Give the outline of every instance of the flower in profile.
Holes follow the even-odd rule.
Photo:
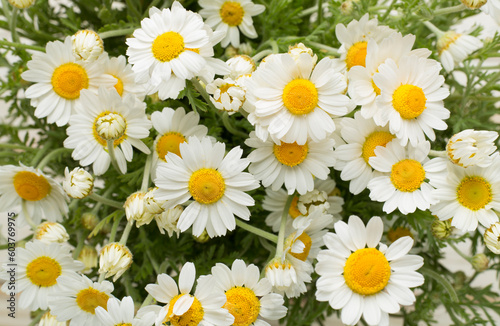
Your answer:
[[[122,243],[113,242],[104,246],[101,250],[99,257],[99,274],[105,273],[105,278],[107,278],[114,275],[113,282],[114,282],[132,265],[133,259],[132,253],[130,251],[127,246],[120,244]]]
[[[132,65],[127,64],[126,57],[122,55],[115,57],[110,57],[106,54],[104,54],[105,58],[103,61],[103,66],[102,70],[104,74],[111,75],[115,80],[114,88],[118,93],[122,97],[128,94],[132,94],[142,101],[145,95],[145,91],[143,85],[136,83],[135,78],[136,75],[132,69]]]
[[[437,48],[440,60],[442,63],[445,70],[449,72],[453,70],[455,66],[465,60],[469,55],[483,46],[483,42],[474,36],[461,34],[450,30],[437,37]]]
[[[132,224],[135,222],[138,229],[140,226],[149,224],[153,219],[154,215],[146,209],[145,200],[146,192],[139,191],[130,195],[125,202],[124,207],[127,220]]]
[[[165,230],[170,238],[175,232],[178,238],[181,231],[177,226],[180,217],[184,209],[180,204],[172,208],[155,215],[154,218],[161,234],[165,234]]]
[[[311,275],[314,269],[310,262],[298,259],[291,255],[287,255],[284,251],[282,257],[274,257],[265,267],[265,275],[273,287],[273,291],[285,295],[290,298],[298,297],[303,293],[307,291],[306,284],[312,281]]]
[[[90,194],[93,188],[94,184],[94,179],[92,175],[85,170],[78,167],[69,172],[69,170],[66,166],[65,171],[65,179],[62,184],[65,191],[70,197],[76,199],[80,199],[84,198]]]
[[[51,314],[50,311],[47,311],[42,317],[39,322],[38,326],[67,326],[67,323],[65,322],[59,322],[54,315]]]
[[[155,194],[158,199],[167,201],[163,207],[169,209],[184,203],[192,197],[193,200],[182,213],[176,226],[183,232],[193,225],[193,236],[200,236],[205,228],[210,237],[226,235],[227,230],[231,231],[235,229],[236,223],[234,215],[246,220],[250,219],[250,212],[247,206],[253,206],[255,202],[251,196],[245,193],[258,187],[258,182],[250,173],[242,172],[248,165],[248,160],[241,158],[243,151],[239,146],[232,149],[225,156],[225,144],[218,142],[214,145],[209,138],[205,137],[200,140],[195,137],[190,137],[187,143],[180,144],[180,156],[170,152],[166,156],[167,163],[160,162],[157,171],[157,177],[154,181],[158,189]]]
[[[251,75],[253,71],[255,71],[256,67],[255,63],[251,57],[247,55],[236,55],[227,60],[226,63],[230,69],[230,73],[226,76],[236,81],[239,77],[247,75],[247,76]]]
[[[423,265],[423,260],[421,256],[407,254],[413,245],[413,240],[409,237],[402,237],[388,247],[380,242],[383,232],[383,223],[380,217],[375,216],[371,218],[366,227],[360,218],[354,215],[349,218],[348,224],[342,221],[336,222],[335,227],[336,233],[328,233],[324,238],[327,249],[320,251],[316,267],[316,271],[320,276],[317,282],[316,300],[321,301],[328,301],[332,309],[342,309],[341,318],[343,323],[349,325],[356,325],[362,316],[368,325],[389,324],[388,314],[398,312],[401,305],[412,305],[416,299],[410,288],[422,285],[424,281],[423,275],[415,271]]]
[[[488,2],[486,1],[488,0],[461,0],[462,3],[470,9],[477,9],[481,7]]]
[[[64,243],[69,240],[69,236],[64,226],[58,223],[54,222],[43,222],[37,227],[34,233],[34,237],[35,239],[45,243],[49,243],[53,242],[60,243]]]
[[[481,130],[477,131],[472,129],[467,129],[456,134],[451,137],[447,144],[446,149],[448,156],[452,162],[463,167],[467,167],[475,165],[482,167],[486,167],[492,164],[496,150],[495,140],[498,138],[498,133],[494,131],[485,131]]]
[[[493,253],[498,254],[500,254],[500,224],[499,222],[495,222],[485,231],[484,236],[484,242],[488,249],[490,249]]]
[[[134,317],[135,306],[132,297],[126,296],[121,301],[115,298],[110,297],[108,300],[106,309],[100,306],[96,307],[95,313],[102,326],[151,326],[154,322],[156,317],[154,311],[145,311],[144,309],[140,309]]]
[[[246,36],[250,38],[255,38],[258,36],[254,27],[252,17],[262,13],[265,9],[265,5],[255,4],[250,0],[216,0],[212,1],[204,0],[200,0],[199,3],[202,8],[199,13],[202,17],[206,18],[206,22],[210,27],[214,28],[216,32],[223,32],[225,36],[221,42],[221,47],[226,47],[230,44],[235,47],[240,47],[240,31]]]
[[[98,255],[97,251],[94,246],[84,245],[77,259],[83,263],[85,267],[82,273],[90,273],[98,264]]]
[[[24,9],[29,7],[33,5],[35,1],[36,0],[9,0],[8,2],[13,6],[20,9]]]
[[[229,78],[222,79],[218,78],[206,86],[206,92],[210,95],[210,99],[213,105],[219,110],[228,112],[229,116],[235,113],[241,108],[243,103],[245,99],[245,90],[237,84],[237,82]]]
[[[104,52],[103,41],[99,35],[95,32],[90,30],[80,30],[71,36],[73,53],[77,60],[81,60],[87,62],[92,62],[97,60],[100,55]]]

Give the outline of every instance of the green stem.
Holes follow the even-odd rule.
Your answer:
[[[454,244],[455,243],[449,242],[448,243],[454,250],[454,251],[464,259],[468,261],[470,264],[471,262],[471,257],[469,257],[460,251]]]
[[[36,167],[37,169],[42,170],[49,162],[60,154],[62,153],[71,151],[71,149],[65,148],[59,148],[52,151],[41,160]]]
[[[115,216],[115,220],[114,222],[111,230],[109,242],[115,242],[116,235],[120,220],[123,215],[119,215],[121,216]]]
[[[19,9],[16,7],[14,7],[12,11],[12,14],[10,24],[11,33],[13,42],[19,43],[19,37],[17,33],[17,18]]]
[[[32,326],[37,325],[37,324],[41,319],[45,313],[46,312],[40,312],[30,323],[28,326]]]
[[[110,37],[122,36],[127,35],[132,33],[137,29],[135,28],[124,28],[126,29],[121,29],[103,32],[98,35],[102,38],[101,39],[111,38]]]
[[[432,150],[432,149],[429,151],[429,155],[437,157],[448,158],[447,152],[445,151],[440,151]]]
[[[319,43],[310,41],[306,41],[308,44],[317,48],[325,50],[330,53],[336,56],[339,56],[338,50],[332,47]]]
[[[92,209],[91,213],[97,216],[97,214],[100,208],[104,203],[103,202],[98,200],[97,203]],[[106,198],[111,194],[115,187],[114,185],[111,185],[103,194],[102,196],[98,195],[96,196]],[[123,208],[123,205],[120,207]]]
[[[317,22],[319,26],[322,22],[323,16],[323,2],[322,0],[318,0],[317,11],[318,13]]]
[[[241,131],[234,127],[227,112],[221,112],[222,114],[222,121],[225,128],[231,133],[236,136],[237,136],[241,137],[245,139],[248,138],[248,134]]]
[[[107,146],[108,152],[110,156],[111,160],[111,162],[116,171],[122,174],[124,174],[119,167],[117,162],[116,157],[114,150],[114,140],[107,139]]]
[[[148,294],[148,295],[145,299],[140,307],[141,308],[142,308],[148,305],[153,301],[153,296],[152,298],[151,294]]]
[[[236,225],[237,225],[243,229],[271,241],[275,243],[278,243],[278,236],[276,236],[276,235],[260,229],[242,221],[240,219],[236,219]]]
[[[122,235],[120,239],[119,243],[125,246],[127,242],[128,238],[129,235],[133,225],[133,221],[127,223]]]
[[[77,260],[80,253],[84,245],[85,239],[86,238],[82,236],[83,234],[83,232],[78,232],[77,235],[77,239],[78,243],[77,246],[73,252],[73,256],[72,254],[73,259]]]
[[[444,34],[444,32],[438,28],[433,24],[429,21],[424,21],[423,23],[427,28],[433,32],[438,39]]]
[[[39,51],[44,52],[46,48],[42,47],[33,45],[29,45],[16,42],[12,42],[4,40],[0,40],[0,46],[7,46],[22,49],[27,49]]]
[[[467,9],[467,8],[464,4],[460,4],[455,6],[444,8],[436,9],[433,14],[434,14],[434,16],[450,14],[451,13],[459,12]]]
[[[294,197],[294,195],[293,194],[288,196],[285,206],[283,210],[281,218],[281,222],[278,236],[276,253],[275,257],[280,258],[280,260],[284,249],[285,232],[289,209],[290,209],[291,203]]]
[[[38,150],[35,155],[30,164],[32,166],[36,166],[39,161],[40,161],[47,151],[48,150],[51,148],[52,142],[51,140],[48,140],[42,148],[43,149]]]
[[[427,276],[433,279],[443,286],[448,293],[450,297],[453,302],[458,302],[459,300],[457,294],[455,290],[448,280],[447,280],[442,276],[438,273],[432,270],[425,267],[423,267],[418,270],[425,276]]]
[[[252,58],[253,61],[256,62],[260,61],[263,58],[273,53],[273,51],[269,49],[265,50],[264,50],[254,55]]]
[[[379,21],[385,21],[388,16],[392,10],[392,9],[396,3],[397,1],[398,0],[393,0],[387,9],[385,13]]]
[[[149,154],[147,157],[144,169],[143,177],[141,185],[141,192],[146,192],[148,189],[149,183],[149,179],[151,167],[152,158],[152,154]]]
[[[89,198],[107,205],[113,207],[120,209],[123,209],[123,203],[113,200],[109,199],[95,193],[91,193],[88,197]]]
[[[105,276],[107,272],[104,272],[100,274],[99,275],[98,283],[102,283],[105,279]]]
[[[270,44],[272,48],[273,53],[279,53],[279,48],[276,40],[270,40]]]
[[[209,106],[212,109],[210,110],[218,111],[217,107],[216,109],[215,107],[210,99],[210,95],[207,93],[205,89],[201,84],[196,77],[195,77],[191,79],[191,82],[192,84],[195,88],[201,95],[205,101]]]
[[[5,143],[4,144],[0,144],[0,147],[4,148],[13,149],[31,150],[38,150],[35,148],[30,147],[23,145],[15,144],[11,144]]]

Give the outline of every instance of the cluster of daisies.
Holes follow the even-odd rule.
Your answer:
[[[450,92],[441,73],[442,66],[449,72],[483,44],[473,36],[441,31],[429,22],[425,25],[438,37],[436,48],[442,64],[432,58],[430,49],[414,49],[415,35],[404,35],[365,15],[360,19],[336,26],[339,58],[319,57],[303,43],[291,47],[287,53],[266,53],[262,56],[235,55],[225,62],[214,57],[214,45],[241,47],[240,32],[250,39],[258,37],[251,18],[266,9],[248,0],[217,1],[199,0],[200,14],[185,9],[178,1],[165,9],[151,8],[138,29],[126,40],[128,61],[124,56],[111,57],[104,51],[102,38],[92,31],[81,31],[63,41],[48,42],[45,53],[35,53],[21,77],[33,83],[24,93],[36,109],[34,115],[67,130],[63,145],[82,166],[66,172],[62,185],[36,167],[6,165],[0,167],[0,207],[19,207],[17,221],[31,225],[35,233],[34,240],[17,249],[17,278],[21,308],[48,310],[41,321],[44,326],[69,321],[71,325],[251,325],[264,326],[287,315],[283,297],[295,298],[306,292],[316,271],[316,299],[340,311],[343,323],[354,326],[362,317],[368,325],[389,324],[389,315],[416,301],[412,288],[422,285],[425,278],[416,271],[424,264],[421,256],[408,254],[415,241],[407,235],[393,240],[389,246],[381,241],[385,226],[382,218],[350,216],[346,224],[341,215],[344,200],[331,176],[332,169],[340,171],[340,179],[349,182],[349,191],[356,196],[368,188],[370,199],[382,203],[385,214],[397,211],[402,215],[429,210],[437,218],[464,232],[484,228],[484,241],[490,250],[500,254],[500,174],[500,160],[495,143],[497,132],[465,130],[450,138],[445,151],[431,150],[431,141],[436,139],[435,131],[445,131],[450,112],[443,104]],[[154,219],[161,233],[171,236],[190,231],[195,236],[221,237],[239,226],[276,243],[276,250],[261,274],[258,267],[238,259],[229,267],[218,262],[208,275],[197,276],[193,262],[184,263],[178,275],[158,274],[156,283],[145,286],[150,296],[135,314],[132,297],[114,298],[111,276],[115,282],[133,264],[133,253],[125,246],[131,228],[150,224]],[[120,242],[111,241],[101,248],[97,283],[83,274],[97,267],[97,255],[88,255],[95,248],[72,248],[67,242],[69,235],[60,223],[68,213],[68,199],[90,198],[125,210],[127,223]],[[194,87],[209,97],[211,105],[225,122],[236,112],[254,127],[243,144],[252,150],[246,158],[240,146],[229,148],[210,134],[197,112],[166,107],[147,116],[145,98],[156,94],[159,100],[176,99],[186,87]],[[124,175],[136,149],[147,156],[142,188],[128,197],[124,204],[94,194],[94,178],[105,174],[111,166]],[[254,190],[265,187],[262,208],[269,213],[264,221],[273,233],[257,229],[250,224]],[[150,148],[143,139],[156,135]],[[87,216],[88,223],[95,225],[95,217]],[[0,278],[9,279],[5,268]]]

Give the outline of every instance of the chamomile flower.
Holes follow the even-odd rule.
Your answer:
[[[110,75],[115,79],[114,87],[120,96],[124,96],[127,94],[132,94],[142,101],[145,96],[145,90],[143,85],[136,83],[135,78],[135,74],[132,69],[132,65],[128,64],[127,63],[125,56],[121,55],[117,57],[110,57],[105,53],[105,60],[103,60],[103,73]]]
[[[284,184],[289,194],[293,194],[296,190],[299,194],[303,194],[314,189],[314,177],[323,180],[327,178],[330,171],[328,168],[334,165],[335,161],[333,154],[333,149],[334,141],[330,137],[316,142],[311,140],[300,145],[296,142],[289,143],[283,142],[276,144],[270,139],[263,141],[257,137],[255,132],[251,132],[250,137],[245,142],[246,145],[256,149],[247,158],[252,162],[248,170],[259,180],[261,180],[264,187],[271,187],[273,191],[277,191]]]
[[[69,240],[69,236],[64,226],[58,223],[54,222],[46,222],[39,224],[34,233],[34,238],[48,244],[53,242],[62,244],[67,242]]]
[[[178,239],[181,230],[177,226],[180,217],[184,209],[180,204],[170,209],[165,210],[161,213],[155,215],[154,218],[161,234],[165,234],[165,230],[170,238],[175,233]]]
[[[484,236],[484,242],[488,249],[492,251],[492,252],[496,254],[500,254],[500,222],[496,222],[493,224],[485,231]]]
[[[63,216],[68,212],[67,197],[61,185],[37,169],[20,164],[20,166],[8,165],[0,166],[0,176],[0,207],[14,210],[18,215],[17,221],[19,226],[23,226],[27,223],[37,225],[44,219],[53,222],[61,221]]]
[[[220,79],[222,78],[217,78],[206,86],[207,93],[211,95],[210,99],[214,106],[219,110],[228,112],[229,115],[236,113],[241,107],[245,98],[245,90],[237,84],[238,83],[230,78]]]
[[[105,274],[105,278],[107,278],[114,275],[113,282],[115,282],[125,271],[129,269],[133,262],[133,256],[128,247],[120,243],[116,242],[112,242],[104,246],[101,250],[99,258],[99,274]]]
[[[32,242],[27,242],[25,248],[16,247],[16,262],[15,273],[16,291],[21,293],[19,299],[19,308],[33,310],[42,309],[47,309],[49,295],[56,294],[64,289],[64,284],[60,282],[62,277],[73,275],[77,276],[76,272],[82,270],[84,266],[81,262],[72,259],[68,246],[64,246],[59,243],[46,243],[36,240]],[[13,267],[4,264],[0,277],[4,280],[8,280],[10,276],[7,272]],[[2,286],[2,291],[6,293],[12,292],[8,288],[9,282],[5,282]]]
[[[466,167],[476,165],[482,167],[486,167],[492,164],[497,148],[494,141],[498,138],[498,133],[494,131],[488,131],[467,129],[456,134],[451,137],[447,144],[446,149],[448,156],[452,162],[461,166]]]
[[[379,72],[374,75],[373,80],[380,90],[381,95],[377,99],[378,109],[376,122],[383,126],[388,123],[390,132],[396,136],[404,147],[409,141],[413,146],[425,140],[424,133],[431,140],[435,140],[434,130],[444,130],[448,127],[443,120],[449,118],[450,112],[444,106],[443,101],[449,94],[449,89],[442,87],[445,78],[438,73],[441,67],[436,61],[412,55],[400,59],[398,63],[389,58],[385,63],[379,66]]]
[[[71,198],[80,199],[84,198],[89,195],[92,191],[94,184],[94,179],[92,175],[85,170],[78,167],[74,169],[70,172],[67,166],[65,169],[65,179],[62,184],[65,191]]]
[[[162,325],[165,323],[169,323],[173,325],[186,325],[223,326],[233,324],[234,318],[227,310],[222,308],[226,300],[226,298],[223,291],[216,288],[212,282],[203,281],[203,277],[198,278],[196,289],[193,296],[191,293],[194,284],[196,275],[196,270],[193,263],[187,261],[182,268],[179,275],[178,285],[173,278],[166,274],[160,274],[157,278],[158,284],[148,284],[145,289],[156,301],[167,304],[161,308],[156,320],[156,326]]]
[[[95,32],[90,30],[79,30],[78,32],[71,36],[73,53],[77,60],[81,60],[87,62],[91,62],[96,61],[103,52],[104,52],[103,41],[99,35]]]
[[[234,317],[234,325],[241,325],[270,326],[267,322],[261,319],[262,318],[269,320],[278,320],[286,315],[287,309],[284,305],[283,297],[279,294],[275,293],[271,293],[272,287],[269,281],[265,278],[260,279],[260,275],[259,268],[253,264],[247,266],[243,260],[238,259],[233,262],[231,269],[224,264],[218,263],[212,269],[212,277],[215,282],[217,287],[225,293],[226,298],[226,302],[223,307],[229,311]]]
[[[129,94],[122,97],[114,90],[107,90],[100,86],[97,95],[88,91],[82,91],[82,98],[86,104],[80,103],[76,108],[77,113],[70,118],[70,125],[67,129],[68,138],[64,142],[64,147],[73,149],[72,158],[80,161],[80,165],[85,166],[92,164],[94,174],[100,175],[106,172],[111,162],[111,157],[108,151],[108,140],[113,142],[115,155],[119,169],[124,174],[127,170],[127,161],[132,161],[133,151],[132,146],[149,155],[150,150],[140,139],[148,136],[151,123],[147,118],[145,112],[145,103],[138,101],[134,96]]]
[[[384,174],[371,179],[368,184],[370,191],[370,198],[375,201],[384,202],[383,211],[389,213],[393,211],[397,208],[401,213],[406,214],[414,212],[417,208],[423,211],[427,210],[430,206],[436,202],[432,195],[433,187],[424,180],[434,177],[432,175],[443,173],[446,169],[446,164],[444,160],[440,159],[429,160],[428,155],[430,148],[430,143],[426,141],[413,146],[403,147],[395,140],[389,143],[384,147],[379,147],[375,148],[375,156],[369,158],[369,164],[376,170]]]
[[[202,17],[206,18],[206,22],[210,27],[214,28],[216,32],[223,32],[225,36],[221,43],[221,47],[226,47],[230,44],[235,47],[240,47],[240,31],[246,36],[250,38],[255,38],[258,36],[254,27],[252,17],[261,13],[265,10],[265,6],[259,4],[255,4],[250,0],[200,0],[199,3],[202,8],[199,13]]]
[[[440,60],[445,70],[449,72],[453,70],[455,66],[465,60],[469,55],[483,46],[482,41],[475,37],[470,35],[461,34],[450,30],[438,36],[437,47]]]
[[[71,115],[75,113],[75,107],[76,103],[81,102],[80,96],[82,90],[87,89],[96,93],[99,86],[110,87],[114,86],[114,80],[112,77],[102,74],[102,59],[91,63],[87,63],[78,60],[73,56],[72,43],[71,37],[68,36],[63,43],[59,41],[49,42],[47,44],[45,53],[38,52],[32,55],[32,59],[27,64],[28,70],[22,73],[22,78],[27,81],[34,82],[27,90],[25,94],[27,98],[31,99],[31,105],[37,108],[34,113],[37,118],[47,118],[47,123],[56,123],[59,127],[67,124]]]
[[[59,322],[54,315],[51,314],[50,311],[47,311],[42,317],[39,322],[38,325],[39,326],[67,326],[67,323],[65,322]]]
[[[255,63],[251,57],[246,55],[236,55],[227,60],[226,63],[230,70],[229,75],[225,76],[235,80],[244,75],[251,75],[253,71],[255,71],[256,67]]]
[[[378,325],[382,322],[388,323],[388,313],[398,313],[401,305],[412,305],[416,299],[410,288],[420,286],[424,281],[423,275],[415,271],[423,265],[423,259],[416,255],[407,255],[413,244],[413,239],[406,237],[401,238],[388,247],[380,242],[383,232],[383,223],[379,216],[372,217],[366,227],[358,216],[351,216],[347,224],[341,220],[335,224],[336,234],[329,233],[323,237],[328,249],[320,251],[316,267],[316,271],[320,276],[316,284],[316,300],[321,301],[327,301],[333,309],[342,309],[341,316],[342,322],[347,325],[356,325],[362,316],[368,325]]]
[[[461,0],[461,2],[471,10],[480,8],[481,7],[486,3],[487,3],[487,0]]]
[[[168,200],[163,208],[168,209],[184,203],[192,197],[193,200],[182,213],[176,226],[183,232],[193,225],[193,236],[200,236],[205,229],[210,237],[226,235],[227,230],[234,230],[236,225],[235,215],[245,220],[249,220],[250,212],[247,206],[254,206],[254,199],[244,192],[258,188],[258,183],[250,173],[242,172],[248,165],[248,160],[240,158],[243,152],[238,146],[232,149],[225,155],[225,144],[218,142],[214,145],[209,138],[205,137],[200,140],[195,137],[190,137],[187,142],[179,145],[181,157],[171,152],[167,153],[166,163],[160,162],[157,171],[157,177],[154,182],[159,189],[154,194],[160,200]]]
[[[486,4],[481,7],[481,10],[487,14],[497,22],[497,24],[500,24],[500,0],[487,0]]]
[[[500,159],[496,158],[490,166],[483,168],[476,166],[472,166],[465,168],[449,163],[447,174],[439,174],[433,175],[430,179],[430,184],[437,189],[433,192],[433,197],[440,202],[430,207],[431,212],[441,220],[446,220],[452,218],[451,225],[463,231],[475,231],[479,223],[487,228],[492,224],[499,221],[496,212],[500,212],[500,175],[497,170],[500,169]]]
[[[303,293],[307,291],[306,283],[308,283],[312,281],[311,275],[314,269],[312,265],[309,261],[303,261],[283,252],[282,257],[276,257],[267,264],[265,268],[265,275],[273,287],[273,292],[276,292],[280,294],[284,294],[290,298],[298,297]]]
[[[109,298],[108,300],[106,309],[100,306],[96,307],[95,313],[102,326],[120,326],[124,325],[137,326],[151,326],[154,322],[156,317],[154,312],[150,311],[146,313],[144,310],[138,310],[136,317],[134,314],[135,309],[133,300],[130,296],[126,296],[121,301],[115,298]]]
[[[9,3],[13,6],[20,9],[24,9],[29,7],[33,5],[35,1],[36,0],[9,0]]]

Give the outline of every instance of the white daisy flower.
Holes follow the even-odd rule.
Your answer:
[[[67,323],[65,322],[59,322],[56,318],[56,317],[51,314],[50,315],[50,311],[47,311],[42,317],[39,322],[38,325],[39,326],[67,326]]]
[[[470,9],[477,9],[481,7],[486,3],[487,3],[487,0],[461,0],[462,3]]]
[[[450,113],[444,106],[443,101],[449,94],[449,89],[442,87],[445,78],[438,73],[441,67],[436,61],[411,55],[400,59],[398,63],[389,58],[385,63],[379,66],[379,72],[373,76],[374,83],[380,88],[381,94],[377,99],[378,108],[376,121],[382,125],[389,124],[390,132],[396,135],[403,146],[409,141],[413,146],[425,140],[424,132],[430,140],[435,140],[434,130],[444,130],[448,127],[443,120],[449,118]]]
[[[87,89],[96,93],[99,86],[112,87],[114,84],[113,78],[102,73],[102,59],[91,63],[76,60],[73,54],[71,37],[67,36],[64,43],[58,41],[46,43],[46,53],[34,53],[31,60],[27,63],[28,70],[22,73],[22,78],[27,81],[34,82],[26,91],[25,96],[31,100],[31,105],[37,108],[34,113],[37,118],[47,118],[47,123],[56,123],[59,127],[67,124],[71,115],[75,113],[75,105],[80,102],[81,91]]]
[[[78,167],[69,172],[68,166],[65,169],[65,179],[62,184],[65,191],[71,198],[80,199],[84,198],[90,194],[93,188],[94,184],[94,179],[92,175],[82,168]]]
[[[128,247],[117,242],[109,243],[102,248],[99,257],[99,274],[105,274],[105,278],[107,278],[114,275],[113,282],[115,282],[125,271],[129,269],[133,262],[133,256]]]
[[[448,31],[439,36],[438,34],[437,47],[440,60],[444,68],[448,72],[452,71],[454,67],[466,59],[469,55],[483,46],[483,42],[474,36],[457,33],[453,31]]]
[[[34,239],[35,239],[48,244],[52,242],[61,243],[65,243],[69,240],[69,236],[64,226],[58,223],[52,222],[46,222],[39,224],[34,233]]]
[[[132,69],[132,65],[127,64],[126,57],[122,55],[115,57],[108,58],[110,57],[105,53],[106,60],[103,60],[103,66],[102,70],[104,74],[111,75],[115,80],[114,88],[115,88],[119,95],[123,97],[127,94],[132,94],[142,101],[145,96],[145,90],[143,85],[136,83],[135,78],[135,74]]]
[[[496,21],[497,24],[500,24],[500,0],[487,0],[486,4],[481,7],[480,9],[487,14]]]
[[[500,160],[498,157],[490,166],[483,168],[476,166],[472,166],[465,168],[449,163],[447,174],[439,174],[431,176],[429,183],[437,189],[433,193],[433,197],[440,202],[430,207],[431,212],[441,220],[446,220],[452,218],[451,225],[463,231],[473,231],[477,229],[478,222],[487,228],[492,224],[499,220],[495,212],[500,212],[500,175],[498,172],[500,168]]]
[[[342,93],[347,87],[343,75],[335,71],[331,58],[325,58],[315,65],[315,59],[306,53],[302,53],[296,61],[289,53],[269,56],[263,65],[262,62],[246,84],[247,91],[244,109],[249,111],[248,119],[256,128],[256,135],[264,141],[270,136],[276,143],[280,141],[304,145],[309,138],[316,142],[323,140],[336,129],[333,117],[345,115],[349,111],[350,99]]]
[[[61,185],[37,169],[25,166],[20,163],[20,166],[8,165],[0,166],[0,198],[0,207],[12,209],[18,214],[17,220],[19,226],[23,226],[27,222],[33,225],[40,225],[42,218],[51,222],[57,222],[62,220],[63,216],[68,213],[67,197]]]
[[[241,108],[243,103],[245,100],[245,90],[237,84],[238,83],[230,78],[220,79],[222,78],[217,78],[206,86],[206,92],[210,95],[210,99],[214,106],[219,110],[228,112],[229,116],[235,113]]]
[[[128,222],[132,224],[135,222],[137,228],[143,225],[147,225],[154,219],[154,214],[146,209],[145,200],[146,192],[139,191],[130,195],[126,200],[124,206],[126,217]]]
[[[448,156],[452,162],[461,166],[466,167],[476,165],[480,167],[486,167],[491,165],[496,155],[497,148],[494,141],[498,138],[498,133],[494,131],[485,131],[481,130],[477,131],[472,129],[467,129],[456,134],[451,137],[447,144],[446,149]]]
[[[136,316],[134,316],[135,307],[132,298],[129,296],[125,296],[121,301],[115,298],[109,298],[107,302],[107,308],[105,309],[100,306],[96,307],[95,313],[102,326],[120,326],[124,325],[137,326],[151,326],[154,322],[156,317],[154,312],[150,311],[146,313],[142,310],[138,311]]]
[[[8,2],[13,6],[20,9],[24,9],[29,7],[33,5],[35,1],[36,0],[9,0]]]
[[[485,231],[484,236],[484,242],[485,244],[492,252],[496,254],[500,254],[500,222],[496,222],[493,224]]]
[[[413,244],[413,240],[409,237],[402,237],[388,247],[380,242],[383,232],[383,223],[379,216],[372,217],[366,227],[358,216],[350,216],[348,224],[340,220],[335,225],[336,234],[330,232],[323,238],[328,249],[320,251],[316,267],[316,271],[320,276],[316,284],[316,300],[321,301],[328,301],[332,309],[342,309],[341,316],[342,322],[347,325],[356,325],[362,316],[368,325],[378,325],[383,322],[388,325],[388,313],[397,313],[400,309],[400,305],[412,305],[415,301],[415,294],[409,289],[423,284],[425,278],[415,271],[423,265],[422,257],[415,255],[407,255]]]
[[[156,320],[156,326],[158,326],[168,323],[175,325],[188,325],[221,326],[233,324],[234,318],[227,310],[222,307],[226,301],[226,298],[223,291],[215,287],[214,284],[207,279],[203,280],[203,277],[198,278],[196,289],[193,296],[190,294],[193,287],[196,275],[194,263],[186,262],[180,271],[178,285],[168,274],[159,274],[157,280],[159,284],[148,284],[145,289],[156,301],[167,304],[161,308]]]
[[[94,282],[84,275],[70,277],[69,276],[63,277],[62,275],[58,281],[64,288],[49,297],[49,305],[52,314],[56,316],[58,321],[70,321],[69,326],[99,325],[99,319],[95,313],[95,309],[100,306],[106,309],[108,301],[114,288],[113,283],[106,281],[98,282]]]
[[[234,325],[240,325],[271,326],[263,318],[270,320],[278,320],[284,317],[287,312],[283,298],[280,294],[272,293],[272,286],[269,281],[265,278],[260,279],[260,275],[259,268],[253,264],[246,265],[243,260],[238,259],[233,262],[231,269],[224,264],[218,263],[211,269],[213,280],[218,288],[224,292],[226,297],[226,302],[223,307],[229,311],[234,317]]]
[[[170,209],[165,210],[161,213],[155,215],[154,218],[161,234],[165,234],[165,230],[170,238],[175,232],[178,239],[181,230],[177,226],[179,219],[182,214],[183,210],[184,210],[182,206],[178,205]]]
[[[76,108],[77,113],[70,118],[70,125],[67,129],[68,138],[64,142],[64,147],[73,149],[72,158],[80,161],[80,165],[85,166],[93,164],[93,173],[100,176],[107,171],[111,162],[111,158],[108,152],[107,140],[113,140],[114,151],[119,169],[124,174],[127,170],[127,162],[132,161],[133,151],[132,146],[149,155],[150,150],[140,139],[148,136],[151,123],[147,118],[145,112],[145,103],[139,101],[132,94],[121,97],[115,90],[107,90],[100,86],[97,95],[88,91],[82,91],[82,98],[85,104],[79,103]]]
[[[277,191],[284,184],[289,194],[293,194],[296,190],[299,194],[303,194],[314,189],[314,177],[323,180],[327,178],[330,171],[329,167],[333,166],[335,162],[333,151],[334,139],[328,138],[318,141],[307,141],[301,145],[296,142],[289,143],[283,142],[276,144],[270,139],[263,141],[252,131],[249,138],[244,141],[246,145],[256,149],[247,157],[251,162],[249,170],[257,179],[262,181],[263,186],[267,187],[271,186],[272,190]]]
[[[251,75],[253,71],[255,71],[256,67],[255,63],[251,57],[247,55],[235,55],[226,61],[226,63],[229,67],[230,71],[229,75],[225,76],[235,80],[244,75]]]
[[[193,225],[193,236],[200,236],[205,228],[210,237],[226,235],[227,230],[234,231],[236,224],[234,215],[249,221],[250,213],[247,206],[254,206],[254,199],[244,192],[258,188],[259,184],[250,173],[242,172],[247,166],[250,161],[241,158],[243,151],[239,146],[232,149],[225,155],[225,144],[218,142],[214,145],[209,138],[205,137],[200,140],[195,137],[190,137],[187,143],[181,143],[180,148],[181,157],[173,153],[167,153],[167,162],[158,164],[157,177],[154,181],[158,189],[154,195],[161,200],[168,200],[163,208],[168,209],[184,203],[192,197],[194,201],[189,204],[180,216],[177,227],[183,232]]]
[[[255,4],[250,0],[199,0],[199,3],[202,8],[199,12],[202,17],[206,18],[206,22],[210,27],[214,28],[216,32],[222,31],[225,36],[220,45],[225,48],[230,44],[235,47],[240,47],[240,38],[239,31],[249,38],[255,38],[258,36],[254,27],[252,17],[262,13],[265,9],[265,5]]]
[[[103,52],[104,52],[103,41],[99,35],[95,32],[90,30],[80,30],[71,36],[72,44],[73,54],[77,60],[81,60],[87,62],[91,62],[96,61]]]
[[[308,283],[312,281],[311,275],[314,269],[312,265],[309,261],[303,261],[283,252],[283,257],[276,257],[267,264],[265,268],[265,275],[273,287],[273,292],[284,294],[290,298],[298,297],[303,293],[307,291],[306,283]]]
[[[59,243],[46,243],[36,240],[32,242],[27,242],[25,248],[16,247],[16,260],[17,266],[13,267],[6,264],[3,265],[3,270],[0,274],[0,278],[7,281],[2,286],[1,290],[6,294],[12,291],[8,289],[10,276],[9,272],[13,270],[15,271],[16,292],[21,292],[19,299],[19,308],[23,309],[34,310],[40,309],[44,310],[48,308],[48,299],[49,295],[60,293],[64,288],[64,283],[61,282],[61,278],[73,275],[77,276],[76,272],[82,270],[84,266],[81,262],[72,259],[68,246],[64,246]]]
[[[432,195],[434,188],[424,180],[432,178],[436,174],[443,174],[446,168],[446,164],[444,160],[440,159],[429,160],[428,156],[430,149],[430,143],[426,141],[418,144],[415,147],[410,145],[406,148],[402,146],[396,140],[390,142],[384,147],[377,147],[375,150],[375,156],[369,158],[369,164],[376,170],[383,173],[383,175],[372,178],[367,185],[370,190],[370,199],[381,202],[384,202],[383,211],[389,214],[397,208],[401,213],[406,214],[414,212],[417,208],[423,211],[427,210],[430,206],[436,202]]]
[[[78,260],[82,262],[85,266],[84,270],[81,272],[87,274],[91,272],[98,264],[98,255],[97,251],[94,246],[84,245],[78,257]]]

